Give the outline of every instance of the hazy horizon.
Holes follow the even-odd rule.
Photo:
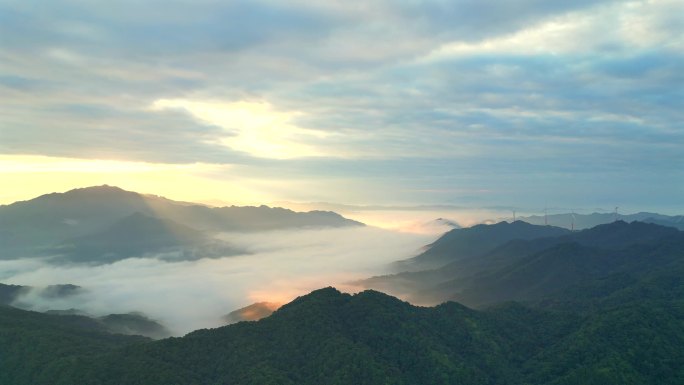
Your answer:
[[[126,190],[145,195],[158,196],[176,201],[205,205],[215,207],[234,206],[256,206],[265,205],[271,207],[281,207],[300,212],[315,210],[332,211],[349,218],[371,226],[407,232],[437,234],[445,228],[438,227],[430,229],[430,222],[442,218],[454,221],[464,228],[477,224],[486,222],[511,221],[515,210],[517,217],[545,215],[545,210],[548,215],[573,213],[580,214],[605,213],[613,213],[616,207],[566,207],[546,206],[530,207],[514,206],[506,207],[496,206],[472,207],[442,204],[390,205],[379,205],[375,204],[359,205],[335,202],[304,202],[284,201],[241,203],[218,200],[183,200],[155,192]],[[677,211],[659,210],[653,207],[618,207],[620,215],[628,215],[643,212],[648,212],[666,215],[682,215],[684,211]],[[61,191],[48,191],[11,202],[0,202],[0,206],[34,199],[52,193],[63,193],[76,189],[80,189],[98,186],[78,186]],[[110,184],[102,184],[109,186],[121,188]]]

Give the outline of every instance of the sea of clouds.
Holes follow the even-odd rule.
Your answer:
[[[106,265],[54,265],[40,259],[28,259],[0,261],[0,282],[40,288],[58,284],[74,284],[85,288],[73,295],[61,298],[48,298],[41,296],[39,290],[34,290],[19,298],[13,305],[35,311],[77,309],[96,317],[113,313],[141,312],[165,325],[175,335],[183,335],[193,330],[222,326],[221,317],[233,310],[260,301],[284,303],[318,288],[332,286],[344,291],[354,292],[361,289],[352,285],[352,281],[390,272],[389,263],[416,255],[423,246],[433,241],[438,236],[433,233],[393,231],[374,227],[333,229],[306,229],[252,233],[221,233],[221,238],[249,252],[243,255],[214,259],[202,259],[195,261],[169,262],[154,258],[133,258]]]

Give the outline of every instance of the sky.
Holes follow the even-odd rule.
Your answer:
[[[151,0],[147,1],[0,0],[0,205],[46,193],[104,183],[181,200],[237,204],[328,202],[353,205],[447,205],[477,209],[510,208],[539,213],[546,206],[584,210],[623,208],[624,212],[648,210],[671,214],[684,214],[684,2],[679,0],[619,1],[466,0],[284,1]]]

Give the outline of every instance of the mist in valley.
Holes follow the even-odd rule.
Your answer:
[[[334,286],[341,290],[352,292],[364,289],[349,283],[369,276],[390,273],[389,263],[414,256],[425,245],[433,241],[439,235],[429,231],[412,232],[388,230],[375,227],[351,227],[327,229],[304,229],[247,233],[222,233],[218,237],[247,252],[241,255],[192,261],[169,262],[155,258],[129,258],[110,264],[96,266],[81,264],[56,265],[39,258],[0,261],[0,282],[34,287],[17,298],[13,306],[38,311],[76,309],[92,316],[101,316],[114,313],[141,312],[166,326],[173,335],[183,335],[195,329],[217,327],[225,324],[221,317],[234,310],[259,301],[286,303],[298,296],[324,286]],[[61,296],[46,296],[44,287],[58,284],[73,284],[83,288]]]

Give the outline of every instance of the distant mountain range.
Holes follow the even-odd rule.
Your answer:
[[[561,228],[549,226],[535,226],[519,220],[513,223],[503,222],[492,225],[478,225],[466,228],[455,228],[447,232],[433,243],[427,246],[424,252],[408,260],[399,262],[396,267],[400,269],[411,270],[416,270],[434,267],[439,267],[447,263],[475,256],[491,250],[506,242],[517,239],[532,239],[567,234],[571,232]]]
[[[586,279],[620,273],[638,274],[640,269],[652,260],[647,259],[663,250],[680,248],[684,254],[684,234],[676,229],[649,223],[619,221],[576,232],[549,226],[532,225],[519,221],[512,223],[501,223],[451,231],[440,238],[423,253],[402,266],[415,266],[415,262],[441,262],[441,267],[371,278],[357,283],[368,288],[381,290],[408,298],[417,303],[434,304],[449,300],[453,300],[474,307],[480,307],[511,300],[526,301],[537,300]]]
[[[332,212],[314,211],[300,213],[281,208],[259,207],[213,207],[174,201],[158,196],[140,194],[107,185],[73,190],[63,193],[48,194],[34,199],[0,207],[0,259],[53,256],[53,262],[86,263],[109,263],[126,258],[161,255],[169,259],[192,259],[230,255],[241,251],[210,236],[220,232],[242,232],[311,227],[338,227],[363,225]]]
[[[611,223],[617,220],[621,220],[627,222],[637,221],[641,222],[658,224],[664,226],[674,227],[684,231],[684,215],[670,216],[656,213],[642,212],[631,214],[599,213],[595,213],[588,214],[574,214],[570,213],[558,214],[554,214],[546,216],[541,215],[524,217],[519,217],[520,220],[537,225],[550,225],[570,229],[574,226],[575,231],[594,227],[598,225]]]

